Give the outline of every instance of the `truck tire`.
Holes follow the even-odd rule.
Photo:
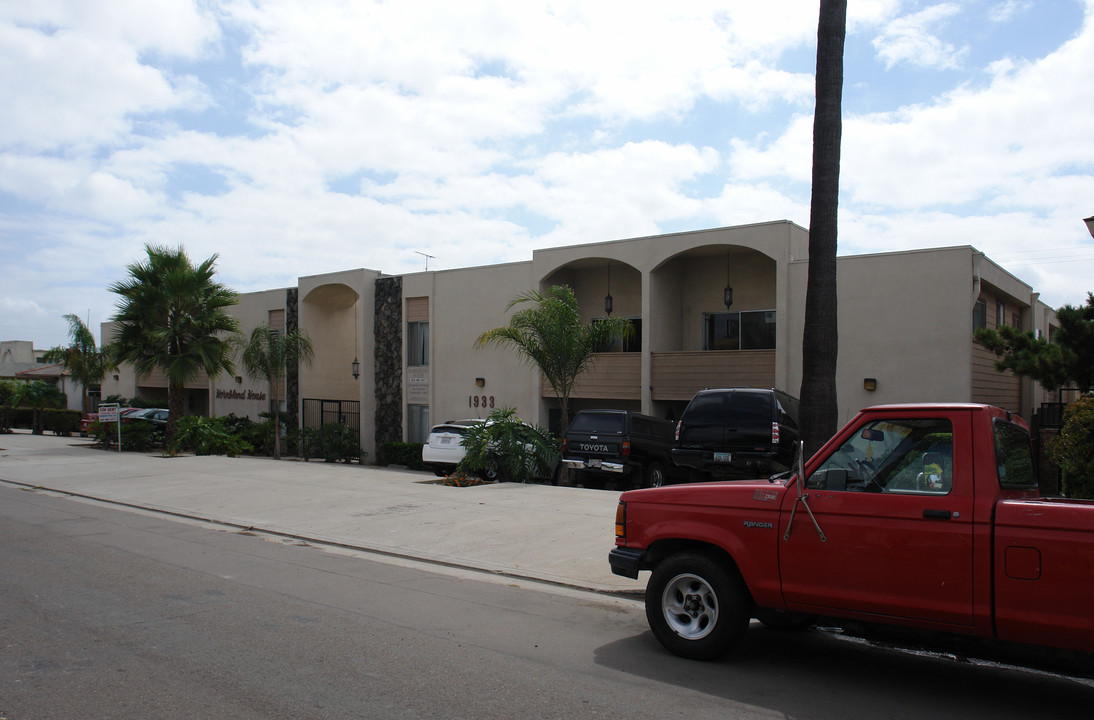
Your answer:
[[[653,487],[660,487],[666,483],[666,471],[665,467],[661,462],[655,461],[651,461],[643,467],[642,476],[642,487],[648,488]]]
[[[647,586],[645,597],[646,615],[652,631],[661,644],[678,656],[696,660],[712,660],[723,656],[739,642],[749,624],[751,603],[743,583],[735,571],[726,569],[705,554],[682,552],[668,558],[657,565]]]

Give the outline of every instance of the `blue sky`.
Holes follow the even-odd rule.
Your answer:
[[[0,2],[0,266],[0,339],[23,339],[45,348],[67,340],[66,312],[89,319],[94,330],[114,312],[114,297],[106,290],[149,243],[183,245],[196,261],[218,252],[221,281],[241,292],[291,285],[297,276],[366,266],[393,274],[423,270],[423,252],[438,269],[531,259],[532,249],[781,219],[807,226],[817,3],[803,0],[653,2],[586,0],[547,2],[255,0],[40,0]],[[849,0],[839,241],[841,254],[972,244],[1035,288],[1050,305],[1082,303],[1094,284],[1094,244],[1081,219],[1094,214],[1094,0]]]

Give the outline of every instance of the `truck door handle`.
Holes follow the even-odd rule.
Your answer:
[[[951,518],[951,514],[949,511],[936,509],[925,509],[923,512],[923,517],[927,519],[938,519],[947,520]]]

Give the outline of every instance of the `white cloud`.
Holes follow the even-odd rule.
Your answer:
[[[943,3],[926,8],[919,12],[895,19],[888,23],[874,41],[876,50],[889,69],[901,63],[930,68],[958,68],[969,48],[956,48],[951,44],[943,41],[931,32],[931,27],[959,13],[959,6],[952,3]]]
[[[532,248],[784,218],[808,223],[816,5],[793,0],[640,4],[618,0],[535,3],[332,0],[227,0],[223,3],[44,0],[0,6],[0,168],[0,262],[22,268],[3,288],[10,302],[32,302],[52,318],[44,345],[64,340],[63,313],[92,311],[93,325],[113,310],[106,289],[149,242],[183,244],[195,259],[219,253],[224,280],[241,291],[285,286],[301,275],[364,266],[395,273],[422,269],[416,249],[438,256],[431,269],[529,259]],[[901,0],[856,0],[848,9],[849,100],[875,93],[844,121],[841,226],[843,252],[970,243],[990,253],[1082,230],[1074,220],[1090,214],[1094,109],[1085,73],[1094,63],[1091,27],[1047,55],[1041,50],[976,52],[996,62],[970,68],[972,55],[944,40],[961,18],[955,1],[909,12]],[[924,66],[948,71],[918,74],[928,89],[913,102],[892,99],[892,78]],[[1026,262],[1023,278],[1071,289],[1064,267]],[[1002,32],[1025,9],[1020,2],[990,6]]]

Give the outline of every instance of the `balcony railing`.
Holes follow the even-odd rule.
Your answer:
[[[664,401],[689,401],[698,390],[709,387],[773,387],[775,383],[775,350],[731,350],[727,351],[685,351],[652,353],[651,379],[653,400]]]
[[[737,351],[685,351],[652,353],[652,399],[660,401],[689,401],[698,390],[709,387],[773,387],[775,383],[775,350],[741,350]],[[571,395],[572,398],[601,398],[623,400],[641,400],[641,353],[606,353],[599,355],[592,370],[583,375]],[[541,393],[546,397],[554,396],[550,387],[544,380]]]

